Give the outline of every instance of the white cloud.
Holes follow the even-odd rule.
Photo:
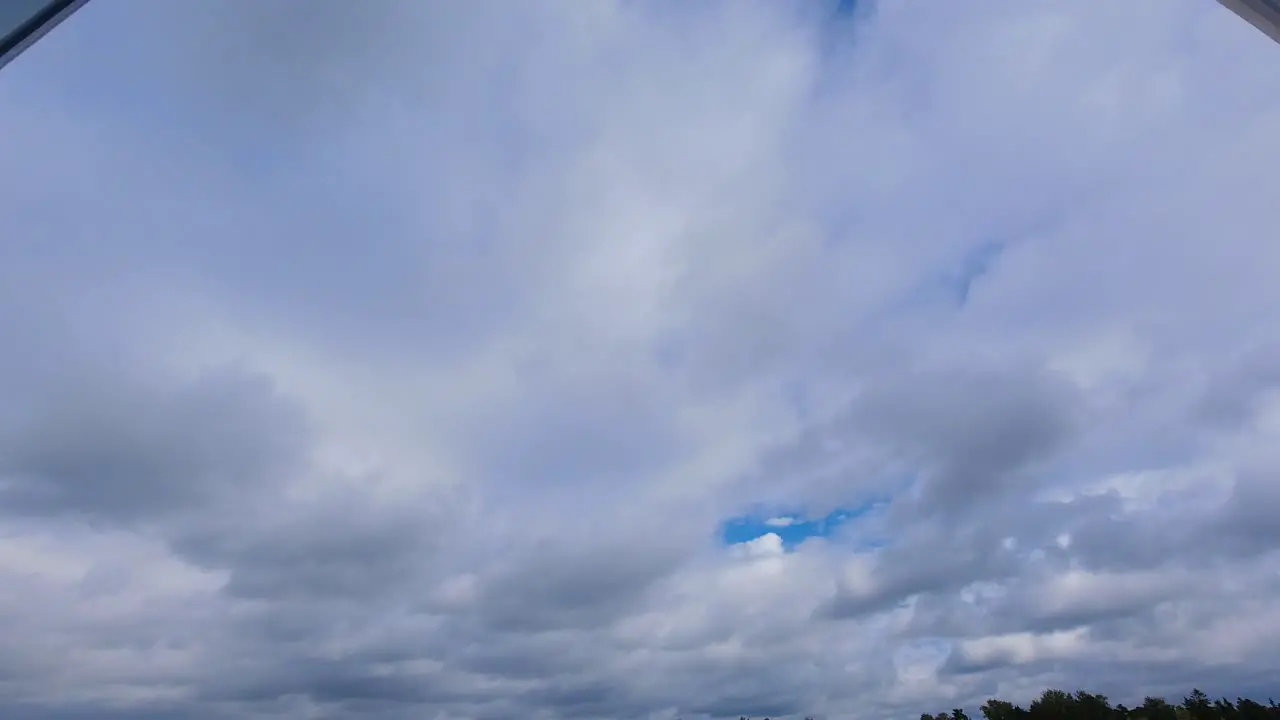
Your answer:
[[[738,544],[734,547],[741,548],[747,557],[773,557],[783,554],[784,550],[782,540],[776,533],[767,533],[756,538]]]

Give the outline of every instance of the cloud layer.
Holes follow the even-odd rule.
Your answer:
[[[0,74],[0,250],[0,715],[19,717],[347,718],[902,717],[976,702],[993,693],[1019,701],[1050,685],[1128,695],[1186,690],[1265,695],[1280,665],[1280,288],[1274,231],[1280,97],[1274,44],[1215,4],[1193,0],[814,3],[738,0],[706,3],[270,0],[169,3],[93,3]],[[840,510],[873,507],[819,537],[784,545],[779,528]],[[745,512],[776,519],[773,534],[727,546],[718,529]]]

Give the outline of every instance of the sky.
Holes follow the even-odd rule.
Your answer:
[[[1085,688],[1131,704],[1146,694],[1274,695],[1280,655],[1280,247],[1274,239],[1280,151],[1280,51],[1265,36],[1210,0],[881,0],[880,4],[791,0],[458,2],[303,0],[98,0],[0,72],[0,657],[0,717],[253,719],[910,718],[998,697],[1024,702],[1046,687]]]

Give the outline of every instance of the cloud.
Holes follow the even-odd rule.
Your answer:
[[[1280,668],[1277,557],[1277,342],[1273,185],[1280,155],[1274,45],[1221,7],[1193,2],[972,3],[458,3],[227,2],[175,5],[92,3],[0,74],[0,215],[0,635],[0,715],[27,717],[574,717],[903,716],[1004,696],[1023,700],[1048,685],[1089,688],[1130,703],[1151,692],[1259,693]]]
[[[27,414],[0,442],[4,463],[1,472],[9,479],[3,495],[7,511],[28,514],[78,513],[107,522],[128,522],[183,509],[196,510],[216,503],[222,494],[243,492],[246,485],[268,485],[291,466],[305,449],[306,423],[296,410],[275,395],[268,379],[231,371],[215,371],[182,386],[168,388],[115,386],[110,377],[89,377],[77,382],[65,381],[48,399],[48,406],[26,406]]]

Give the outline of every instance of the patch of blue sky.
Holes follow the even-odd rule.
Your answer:
[[[872,12],[874,8],[874,4],[873,0],[836,0],[835,7],[835,13],[838,18],[853,18],[858,16],[859,14]]]
[[[803,512],[753,513],[727,519],[721,525],[721,539],[725,545],[734,545],[750,541],[768,534],[776,534],[781,540],[784,548],[789,550],[812,538],[830,538],[847,524],[880,512],[887,506],[887,502],[876,501],[852,508],[838,508],[823,516],[812,518]],[[859,538],[857,542],[859,549],[868,549],[884,545],[884,540],[876,538]]]
[[[989,241],[973,246],[946,267],[925,277],[896,302],[890,304],[883,312],[885,317],[892,317],[897,313],[923,307],[934,307],[943,306],[954,309],[963,309],[968,303],[974,287],[987,275],[993,271],[1009,246],[1007,242]]]
[[[970,250],[965,256],[958,271],[950,279],[950,283],[956,305],[961,307],[966,306],[973,284],[989,272],[1005,250],[1006,244],[998,242],[986,242]]]
[[[818,37],[822,64],[836,73],[823,72],[814,87],[815,98],[821,98],[846,86],[849,81],[846,71],[861,28],[874,16],[875,4],[874,0],[827,0],[812,7],[819,7],[823,16],[818,25]]]

